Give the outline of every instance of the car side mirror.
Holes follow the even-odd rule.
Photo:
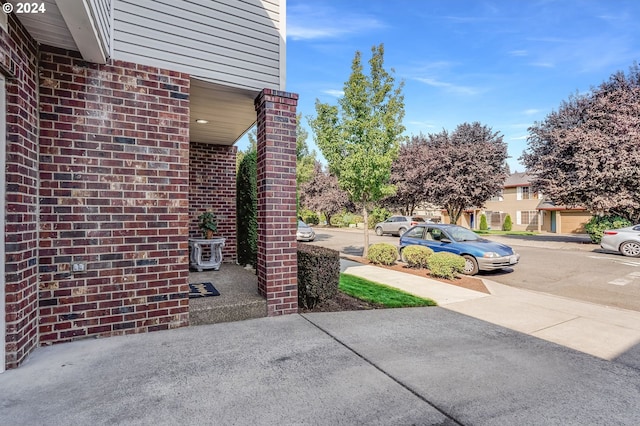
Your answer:
[[[449,239],[445,237],[442,237],[440,240],[440,242],[445,243],[450,243],[453,242]]]

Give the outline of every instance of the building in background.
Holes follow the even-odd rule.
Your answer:
[[[533,191],[531,185],[531,176],[526,173],[512,173],[505,181],[502,192],[486,202],[484,208],[467,209],[459,219],[458,224],[473,229],[480,229],[480,215],[485,214],[490,229],[500,230],[507,215],[511,217],[513,231],[534,231],[566,234],[575,233],[585,233],[584,226],[593,216],[583,208],[579,207],[572,208],[565,206],[557,206],[541,194]],[[449,219],[444,210],[443,215],[443,222],[448,223]]]

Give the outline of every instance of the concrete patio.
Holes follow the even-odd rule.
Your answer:
[[[214,324],[219,323],[265,317],[267,316],[267,302],[258,292],[257,277],[254,270],[249,270],[235,264],[222,264],[218,271],[212,270],[197,272],[191,271],[189,277],[189,283],[196,283],[211,282],[220,293],[218,296],[189,299],[190,325]]]

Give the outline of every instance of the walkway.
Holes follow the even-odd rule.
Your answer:
[[[608,360],[614,359],[640,343],[640,312],[607,307],[510,287],[483,278],[484,284],[491,293],[490,295],[446,284],[430,279],[342,259],[341,264],[344,272],[398,288],[412,294],[433,299],[441,306],[447,309],[546,340]]]

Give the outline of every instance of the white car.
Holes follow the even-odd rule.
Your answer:
[[[297,236],[297,241],[304,241],[309,242],[315,240],[315,233],[313,229],[308,225],[301,220],[298,221]]]
[[[601,247],[605,250],[619,252],[625,256],[636,257],[640,257],[640,225],[635,225],[623,228],[608,230],[604,231],[601,241]]]
[[[401,236],[412,226],[425,223],[424,219],[418,216],[401,216],[395,215],[390,217],[383,222],[377,223],[374,228],[376,235],[381,236],[384,234],[392,234]]]

